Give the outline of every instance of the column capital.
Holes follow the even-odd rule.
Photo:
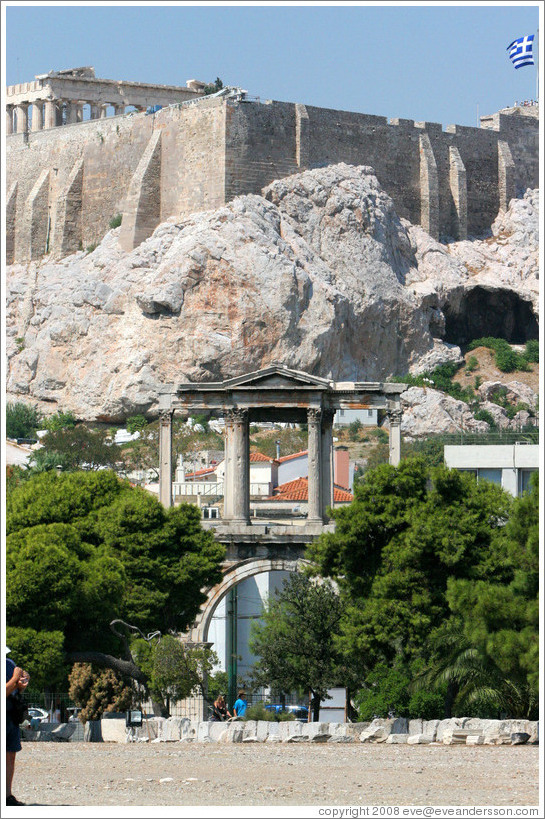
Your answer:
[[[323,414],[322,408],[316,408],[312,407],[307,409],[307,418],[309,423],[316,424],[321,422]]]
[[[159,411],[159,420],[161,426],[167,426],[171,424],[174,413],[174,409],[164,409]]]
[[[401,408],[393,408],[387,410],[387,416],[391,425],[400,425],[402,420],[402,416],[403,414]]]
[[[249,418],[249,410],[244,408],[233,408],[226,411],[225,416],[225,420],[231,423],[245,423]]]

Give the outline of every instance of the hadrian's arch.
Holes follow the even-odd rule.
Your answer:
[[[226,569],[222,581],[208,591],[207,598],[201,609],[197,618],[188,634],[188,640],[193,643],[208,643],[208,633],[210,624],[215,611],[221,600],[227,595],[230,590],[244,580],[259,574],[275,571],[295,572],[309,562],[304,559],[265,558],[257,559],[250,558],[241,561]]]

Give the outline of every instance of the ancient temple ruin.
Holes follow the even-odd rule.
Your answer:
[[[151,106],[166,106],[203,96],[204,83],[190,79],[185,87],[171,86],[97,78],[93,67],[80,67],[36,75],[34,81],[8,86],[6,92],[6,134],[25,133],[30,129],[36,131],[53,128],[61,125],[81,122],[84,117],[84,105],[90,106],[89,119],[99,119],[108,116],[109,108],[114,115],[123,115],[129,106],[138,111],[144,111]]]

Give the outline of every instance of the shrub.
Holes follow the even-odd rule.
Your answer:
[[[126,424],[126,429],[131,435],[138,431],[143,430],[148,424],[147,420],[144,415],[139,414],[128,418]]]
[[[479,364],[478,360],[476,356],[470,356],[466,363],[465,374],[469,374],[478,368]]]
[[[468,351],[481,346],[486,347],[494,352],[496,365],[501,372],[511,372],[515,370],[528,371],[529,367],[525,352],[524,356],[516,353],[505,339],[490,337],[484,337],[472,341],[468,346]]]
[[[420,718],[425,720],[440,719],[444,718],[445,706],[445,699],[444,695],[438,692],[422,690],[416,692],[411,695],[408,705],[408,712],[409,719],[416,719]]]
[[[353,441],[357,441],[359,439],[361,430],[363,429],[363,425],[361,420],[357,419],[349,424],[348,429],[348,434],[349,440]]]
[[[528,362],[539,363],[539,342],[537,339],[526,341],[525,351],[523,355]]]
[[[296,718],[291,712],[282,712],[278,713],[275,711],[266,709],[263,701],[256,704],[248,707],[244,717],[245,721],[250,720],[277,721],[292,721]]]
[[[23,402],[16,402],[6,404],[6,436],[9,438],[28,438],[33,437],[41,422],[41,414],[35,405],[30,405]]]
[[[44,428],[51,432],[75,427],[77,419],[71,411],[65,412],[60,411],[46,418],[43,423]]]
[[[492,429],[496,428],[496,423],[491,413],[487,410],[483,409],[479,409],[474,413],[474,417],[476,420],[485,421],[490,427]]]
[[[109,224],[110,229],[114,229],[120,226],[122,222],[122,213],[118,213],[110,219]]]
[[[88,245],[86,249],[86,251],[88,254],[92,252],[97,248],[98,244],[99,243],[93,243],[89,245]]]
[[[403,668],[389,667],[385,664],[378,664],[372,672],[368,674],[365,681],[366,685],[355,694],[354,701],[360,722],[371,720],[375,717],[387,718],[389,712],[394,711],[397,716],[408,716],[409,693],[408,688],[410,680],[407,672]]]

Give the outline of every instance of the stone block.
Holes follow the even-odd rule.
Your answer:
[[[407,744],[410,734],[390,734],[386,739],[386,744]],[[415,734],[411,735],[414,736]]]
[[[269,727],[270,723],[264,720],[257,721],[256,735],[257,739],[262,742],[266,741],[266,740],[269,735]]]
[[[285,721],[279,723],[279,735],[282,740],[285,741],[291,736],[298,736],[302,735],[302,723],[295,721]]]
[[[470,731],[458,730],[450,730],[448,729],[443,732],[442,740],[443,744],[451,745],[456,744],[466,744],[467,736],[472,733]]]
[[[367,730],[371,722],[360,722],[356,723],[345,723],[345,730],[346,736],[351,736],[355,739],[359,740],[362,732]]]
[[[308,736],[304,736],[300,734],[293,734],[289,736],[288,737],[286,741],[286,742],[291,743],[297,743],[306,742],[310,741]]]
[[[460,730],[464,728],[467,718],[452,718],[446,719],[440,721],[437,726],[436,737],[436,742],[442,742],[444,733],[447,731]]]
[[[257,731],[257,720],[248,720],[243,723],[243,736],[244,738],[256,735]]]
[[[315,734],[309,738],[310,741],[316,743],[323,743],[328,741],[331,737],[332,736],[328,733],[323,732],[325,733],[319,733]]]
[[[182,736],[182,725],[183,719],[176,717],[169,717],[163,725],[163,733],[162,737],[164,741],[179,741]]]
[[[436,741],[437,734],[437,730],[440,722],[439,720],[423,720],[423,726],[422,733],[426,735],[431,737],[432,742]]]
[[[328,733],[326,734],[331,735],[331,731],[329,729],[329,724],[324,722],[314,722],[312,723],[306,723],[302,724],[302,729],[301,733],[303,736],[307,736],[311,739],[317,735]]]
[[[424,721],[421,719],[413,719],[409,721],[409,734],[413,735],[414,734],[420,734],[424,733],[424,726],[423,728]]]
[[[266,723],[268,727],[268,737],[276,736],[280,738],[280,723],[275,721],[271,721]]]
[[[511,744],[516,745],[524,744],[528,743],[530,738],[530,734],[523,732],[515,732],[511,734]]]
[[[466,738],[466,745],[480,745],[484,743],[484,734],[469,734]]]
[[[127,739],[127,731],[124,718],[117,719],[101,719],[101,728],[102,740],[105,742],[110,742],[125,743]]]
[[[352,743],[355,741],[353,736],[340,735],[336,734],[338,735],[333,735],[328,739],[328,743],[342,743],[340,744]]]
[[[53,740],[58,741],[69,741],[70,738],[74,733],[76,729],[76,723],[61,723],[58,727],[54,728],[51,733]]]
[[[433,740],[432,740],[430,735],[424,734],[414,734],[408,736],[407,740],[407,744],[431,744]]]
[[[228,737],[228,741],[234,743],[241,743],[243,738],[243,729],[242,725],[234,723],[229,726],[227,730]]]
[[[208,735],[211,741],[217,742],[222,733],[226,728],[226,723],[222,722],[209,722],[209,733]]]
[[[197,741],[201,742],[210,737],[210,729],[211,723],[207,722],[200,722],[198,726],[197,735]]]

